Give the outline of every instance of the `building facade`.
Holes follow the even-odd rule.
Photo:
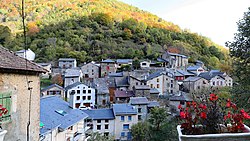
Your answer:
[[[84,78],[99,78],[100,76],[100,65],[99,67],[96,63],[95,65],[95,62],[91,62],[89,63],[88,63],[82,66],[81,68],[83,75]]]

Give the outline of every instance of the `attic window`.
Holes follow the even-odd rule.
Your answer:
[[[55,112],[63,116],[67,115],[67,112],[66,112],[62,110],[56,110]]]

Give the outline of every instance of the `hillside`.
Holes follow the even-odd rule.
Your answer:
[[[40,0],[38,1],[26,0],[26,20],[28,32],[28,46],[37,53],[37,62],[44,62],[54,60],[60,57],[76,57],[79,62],[94,60],[100,60],[108,57],[113,58],[143,58],[156,59],[162,52],[167,49],[173,52],[182,53],[191,56],[190,61],[197,59],[202,60],[210,66],[216,68],[227,65],[228,55],[228,51],[217,45],[207,38],[194,33],[181,30],[178,26],[164,20],[154,15],[123,3],[115,0],[49,0]],[[19,0],[3,0],[0,6],[0,19],[2,26],[0,26],[0,44],[14,51],[22,48],[22,35],[21,18],[19,14],[20,8]]]

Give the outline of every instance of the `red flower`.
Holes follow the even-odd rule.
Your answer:
[[[192,104],[195,109],[197,104],[196,103],[196,102],[193,101]]]
[[[187,102],[186,105],[186,107],[190,107],[190,102]]]
[[[180,117],[183,119],[184,119],[188,116],[187,115],[185,112],[181,111],[180,113]]]
[[[244,109],[241,109],[240,111],[244,118],[246,119],[250,119],[250,115],[246,112],[245,113]]]
[[[178,109],[181,109],[182,107],[180,103],[178,106]]]
[[[201,112],[200,116],[201,118],[206,119],[207,117],[206,113],[205,112]]]
[[[217,95],[212,93],[211,95],[210,93],[210,97],[209,100],[211,101],[215,101],[219,98],[218,97]]]

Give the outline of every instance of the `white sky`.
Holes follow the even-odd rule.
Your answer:
[[[139,8],[150,12],[159,16],[167,21],[170,21],[178,25],[183,29],[189,29],[190,31],[198,33],[211,39],[216,43],[225,46],[225,41],[232,41],[234,35],[237,31],[237,26],[236,22],[243,17],[243,13],[248,11],[248,7],[250,7],[250,0],[120,0],[126,3],[130,4]]]

